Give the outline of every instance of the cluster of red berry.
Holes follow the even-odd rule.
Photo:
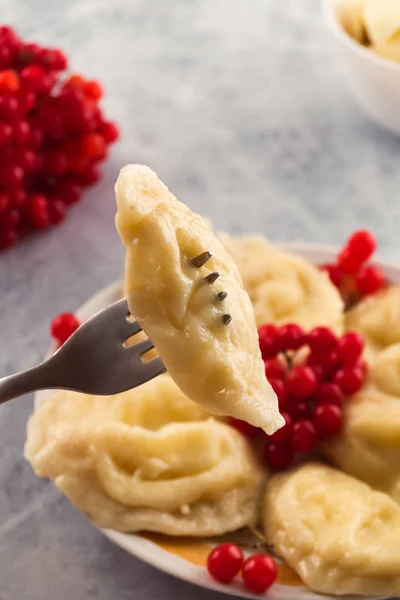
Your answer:
[[[363,337],[355,332],[348,332],[339,338],[327,327],[316,327],[308,334],[297,324],[288,324],[283,326],[265,325],[259,329],[259,337],[260,347],[265,366],[265,373],[278,398],[280,411],[286,422],[284,426],[271,436],[267,436],[264,454],[267,464],[274,469],[285,469],[291,465],[296,453],[309,453],[314,449],[318,441],[334,435],[340,430],[342,423],[342,407],[346,397],[353,395],[362,387],[367,371],[366,363],[361,358],[364,345]],[[259,429],[239,420],[231,419],[230,423],[248,437],[259,435]]]
[[[320,266],[321,270],[325,270],[328,274],[333,284],[339,289],[346,299],[354,300],[367,295],[373,294],[383,288],[386,283],[385,277],[380,268],[367,263],[376,249],[376,240],[370,231],[360,230],[353,233],[337,256],[336,263],[325,264]]]
[[[0,30],[0,248],[12,246],[21,234],[34,229],[43,228],[63,221],[68,205],[78,201],[81,195],[81,188],[95,183],[101,177],[97,164],[107,157],[107,146],[118,138],[118,130],[115,124],[105,120],[98,103],[102,95],[102,88],[97,81],[86,80],[79,75],[65,76],[67,58],[60,50],[42,47],[36,44],[23,42],[10,27],[2,26]]]
[[[241,571],[245,586],[253,593],[261,594],[271,587],[276,580],[278,572],[277,566],[275,562],[270,556],[260,553],[256,554],[245,559],[241,550],[238,546],[232,543],[223,543],[214,548],[210,553],[208,557],[207,567],[208,571],[213,578],[222,583],[230,583]]]

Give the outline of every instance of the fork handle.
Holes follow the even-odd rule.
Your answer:
[[[51,359],[26,371],[12,375],[0,378],[0,405],[19,396],[42,389],[48,389],[56,386],[51,374],[51,369],[48,368]]]

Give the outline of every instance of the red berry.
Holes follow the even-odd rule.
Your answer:
[[[9,95],[5,96],[0,96],[0,118],[7,120],[15,120],[19,116],[20,110],[19,104],[17,99],[12,96]]]
[[[19,157],[19,162],[24,171],[29,172],[35,170],[36,166],[38,165],[38,161],[37,156],[33,151],[28,149],[25,149],[20,152]]]
[[[82,149],[85,156],[92,160],[102,159],[105,154],[106,146],[105,142],[103,138],[100,134],[92,133],[85,135],[82,139]]]
[[[30,112],[34,106],[36,98],[34,93],[28,91],[21,94],[20,94],[19,98],[19,102],[21,111],[24,115]]]
[[[233,580],[235,576],[239,573],[243,563],[243,554],[239,547],[232,543],[226,542],[215,547],[210,553],[207,560],[207,569],[210,575],[216,580],[222,583],[228,583]]]
[[[302,401],[298,401],[291,398],[289,400],[289,405],[287,410],[289,411],[294,420],[306,419],[312,416],[312,409],[309,403]]]
[[[324,438],[335,435],[341,427],[342,423],[342,413],[340,407],[335,404],[325,404],[325,403],[316,407],[313,419],[313,423],[319,437]]]
[[[49,204],[49,208],[50,220],[53,224],[57,224],[64,220],[66,212],[65,204],[61,200],[57,198],[53,198]]]
[[[55,191],[56,195],[66,204],[72,204],[78,201],[80,197],[81,193],[79,186],[68,180],[64,180],[57,184]]]
[[[15,229],[19,224],[21,219],[19,211],[13,208],[6,212],[1,215],[1,228],[5,230],[8,229]]]
[[[285,424],[278,430],[273,434],[268,437],[273,442],[286,442],[290,441],[292,432],[292,419],[287,412],[282,411],[281,414],[285,420]]]
[[[350,396],[354,394],[360,390],[363,384],[364,376],[360,368],[352,366],[350,367],[344,367],[338,370],[334,376],[333,381],[341,390],[345,396]]]
[[[45,166],[48,173],[59,176],[65,173],[68,167],[68,163],[67,158],[65,154],[59,151],[52,151],[47,154],[45,158]]]
[[[18,91],[20,87],[20,83],[19,78],[16,72],[12,70],[7,70],[0,72],[0,92],[5,91],[10,93],[14,93]]]
[[[353,366],[361,371],[362,374],[364,378],[365,378],[368,372],[368,367],[367,362],[363,359],[358,359],[354,364]]]
[[[271,324],[267,324],[262,326],[258,329],[259,343],[262,356],[264,359],[275,356],[278,350],[276,342],[277,335],[278,331],[278,327]]]
[[[326,327],[314,327],[309,334],[307,340],[308,344],[313,352],[317,354],[321,353],[325,354],[329,353],[336,348],[337,342],[337,338],[333,331]]]
[[[361,354],[363,350],[364,346],[364,339],[359,333],[355,332],[348,332],[341,337],[338,343],[338,356],[340,361],[345,364],[353,364],[357,361]]]
[[[98,100],[102,97],[103,93],[103,91],[102,87],[98,82],[94,80],[89,80],[91,81],[86,81],[83,85],[83,91],[86,97],[90,98],[97,101]]]
[[[281,361],[277,358],[271,358],[264,361],[265,370],[265,374],[268,379],[284,379],[286,374],[285,368]]]
[[[370,266],[366,266],[361,268],[357,275],[356,280],[356,287],[360,294],[365,295],[373,294],[377,292],[382,289],[385,284],[385,277],[382,272],[378,267]]]
[[[43,89],[44,80],[46,73],[40,66],[36,65],[30,65],[23,68],[21,72],[21,80],[24,90],[31,91],[37,91]]]
[[[13,229],[9,229],[1,230],[0,228],[0,248],[3,249],[8,248],[16,244],[17,238],[17,234],[15,230]],[[1,216],[0,219],[1,221]]]
[[[362,260],[361,262],[356,255],[352,254],[349,248],[345,247],[343,250],[341,250],[337,257],[338,266],[344,274],[353,274],[357,273],[360,267]]]
[[[279,349],[284,350],[296,350],[300,348],[306,341],[306,337],[303,329],[299,325],[293,324],[286,324],[281,327],[278,331],[277,338],[277,342]]]
[[[101,174],[100,170],[94,165],[90,165],[86,170],[79,174],[77,178],[78,183],[83,186],[88,186],[92,185],[97,182],[100,178]]]
[[[21,189],[15,190],[12,194],[12,202],[14,206],[19,207],[23,206],[25,203],[27,196],[26,192],[23,188],[19,188]]]
[[[77,330],[80,324],[78,320],[73,313],[61,313],[54,318],[51,323],[51,333],[52,337],[62,344]]]
[[[9,143],[11,139],[13,134],[13,130],[10,124],[6,122],[2,121],[1,123],[0,121],[0,147]]]
[[[229,419],[229,424],[236,429],[242,433],[245,437],[252,438],[256,436],[260,431],[260,429],[250,424],[245,421],[231,417]]]
[[[319,267],[319,269],[327,273],[331,281],[335,287],[339,288],[341,286],[342,280],[342,273],[340,269],[337,265],[333,264],[324,264]]]
[[[271,378],[269,382],[275,393],[277,395],[279,407],[280,409],[284,409],[287,404],[289,399],[288,394],[285,383],[281,379],[277,379]]]
[[[46,198],[42,195],[38,194],[34,194],[28,198],[28,213],[30,217],[32,223],[35,227],[39,229],[47,227],[50,223],[50,219],[48,202]]]
[[[293,450],[289,444],[280,442],[268,441],[266,445],[264,453],[264,457],[267,463],[272,469],[279,470],[283,470],[289,467],[292,462],[293,458]]]
[[[107,144],[111,144],[117,140],[119,136],[119,132],[118,128],[115,123],[108,121],[110,122],[104,122],[101,128],[101,134]]]
[[[12,60],[12,53],[10,48],[3,44],[0,44],[0,69],[8,68],[11,64]]]
[[[14,191],[20,187],[24,176],[24,173],[21,167],[16,165],[8,165],[1,168],[0,173],[0,181],[5,189],[9,191]]]
[[[242,576],[246,587],[252,592],[258,594],[262,594],[274,584],[277,578],[278,572],[277,565],[272,557],[260,553],[249,557],[244,563],[242,569]]]
[[[292,438],[292,442],[293,450],[300,453],[309,452],[315,447],[317,441],[317,437],[314,425],[311,421],[306,419],[302,419],[294,423],[293,427]]]
[[[319,379],[322,380],[328,378],[337,366],[339,362],[338,355],[336,350],[335,350],[327,354],[316,354],[312,353],[308,356],[307,361],[307,365],[313,368],[314,371],[319,375]]]
[[[72,74],[68,79],[66,83],[66,85],[79,88],[83,86],[85,82],[84,78],[81,75],[77,74]]]
[[[316,404],[333,404],[338,406],[342,406],[344,402],[344,397],[343,393],[340,388],[336,384],[332,383],[324,383],[319,386],[316,395]]]
[[[290,395],[298,399],[304,399],[310,397],[315,393],[317,386],[317,378],[315,372],[309,367],[305,366],[293,367],[287,376],[287,389]]]
[[[25,145],[30,139],[30,127],[29,123],[25,120],[21,120],[16,122],[14,126],[14,138],[15,142],[19,145]]]
[[[37,44],[33,43],[26,43],[21,46],[19,54],[19,59],[22,64],[26,65],[30,65],[41,60],[42,51],[41,47]]]
[[[57,71],[61,71],[66,69],[68,65],[68,60],[64,53],[58,49],[48,49],[43,53],[42,60],[43,65],[52,70]]]
[[[4,212],[7,209],[10,204],[10,196],[3,192],[0,192],[0,214]],[[0,227],[1,225],[1,216],[0,218]]]
[[[31,129],[30,136],[29,144],[33,149],[37,149],[40,148],[43,142],[43,134],[41,130],[37,128],[33,128],[35,129]]]
[[[357,257],[360,263],[365,262],[374,252],[376,248],[376,240],[374,236],[369,231],[365,230],[360,230],[353,233],[350,237],[347,243],[347,247],[352,255]]]

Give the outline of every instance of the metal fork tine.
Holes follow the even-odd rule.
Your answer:
[[[149,338],[146,339],[141,341],[129,347],[128,350],[129,351],[140,356],[154,348],[154,344],[152,342]]]

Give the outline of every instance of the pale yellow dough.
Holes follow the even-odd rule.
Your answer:
[[[347,400],[344,409],[344,426],[338,435],[330,439],[322,447],[323,454],[339,468],[390,494],[400,504],[400,344],[396,344],[381,352],[370,368],[369,381],[354,398]]]
[[[221,234],[220,239],[238,267],[245,287],[253,304],[257,325],[268,323],[282,324],[291,322],[301,325],[307,329],[323,325],[331,327],[339,333],[343,332],[343,302],[337,290],[330,281],[327,275],[307,261],[282,250],[268,242],[262,235],[234,238]]]
[[[75,505],[99,526],[124,531],[150,530],[173,535],[219,535],[256,522],[259,514],[259,506],[265,475],[246,439],[234,429],[210,417],[209,413],[186,397],[166,374],[130,392],[108,397],[96,397],[70,392],[58,393],[35,412],[29,421],[25,455],[38,476],[49,477],[70,500]]]
[[[369,361],[373,362],[379,353],[389,346],[400,342],[400,285],[396,284],[390,286],[378,293],[367,297],[359,303],[353,309],[346,313],[345,320],[345,327],[347,331],[357,331],[363,335],[365,340],[365,356]]]
[[[375,491],[367,485],[330,467],[320,464],[309,464],[288,472],[273,476],[267,485],[263,514],[264,524],[268,541],[274,546],[274,551],[288,563],[311,589],[327,594],[340,595],[348,594],[396,596],[400,594],[400,507],[385,494]]]
[[[253,308],[236,266],[204,220],[175,198],[150,168],[137,165],[128,165],[122,169],[116,184],[117,212],[116,225],[126,249],[126,292],[130,309],[154,344],[170,375],[187,396],[217,415],[230,415],[262,428],[268,433],[272,433],[285,423],[279,413],[276,396],[265,377],[259,346]],[[203,267],[195,268],[190,261],[205,251],[211,252],[213,258]],[[212,285],[203,279],[212,272],[219,272],[219,277]],[[227,325],[223,323],[223,314],[230,314],[232,321]],[[225,300],[219,301],[216,294],[223,291],[228,294]]]

